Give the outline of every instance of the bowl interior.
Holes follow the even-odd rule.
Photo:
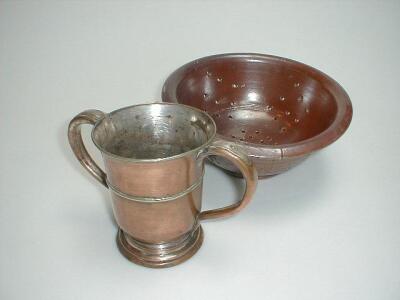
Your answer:
[[[332,124],[337,114],[338,108],[335,99],[317,78],[312,69],[295,62],[269,58],[256,58],[240,57],[222,57],[196,61],[185,66],[179,75],[178,82],[174,92],[174,96],[177,102],[196,107],[208,112],[215,119],[218,133],[229,138],[249,143],[275,145],[295,143],[312,137],[322,132]]]

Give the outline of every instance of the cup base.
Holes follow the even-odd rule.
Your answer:
[[[134,263],[147,267],[156,268],[164,268],[173,266],[182,263],[194,255],[202,245],[204,235],[201,226],[198,226],[198,228],[175,241],[166,243],[156,244],[152,244],[146,243],[136,240],[121,229],[119,229],[117,237],[117,244],[121,253],[129,260]]]

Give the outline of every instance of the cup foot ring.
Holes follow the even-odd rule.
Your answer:
[[[161,244],[149,244],[137,241],[130,236],[124,233],[122,229],[118,229],[117,240],[117,244],[120,251],[126,258],[132,262],[146,267],[157,268],[164,268],[174,266],[185,261],[194,255],[202,245],[204,234],[200,225],[197,229],[178,241]]]

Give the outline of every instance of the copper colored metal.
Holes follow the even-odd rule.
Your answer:
[[[155,103],[127,107],[107,114],[96,110],[88,110],[79,114],[70,122],[68,134],[70,144],[76,156],[83,166],[101,183],[110,189],[114,213],[119,229],[117,243],[122,254],[135,263],[150,267],[166,267],[175,265],[191,257],[200,248],[203,238],[203,234],[199,221],[205,219],[224,217],[237,213],[248,204],[255,190],[257,182],[257,173],[244,151],[233,143],[215,139],[216,129],[215,123],[209,115],[197,109],[180,104]],[[242,173],[246,181],[246,188],[242,200],[228,207],[201,212],[202,188],[204,169],[204,159],[210,155],[218,155],[232,162]],[[80,129],[82,124],[93,124],[92,139],[102,154],[105,166],[105,172],[100,169],[88,154],[82,141]]]
[[[163,101],[180,103],[199,108],[209,113],[217,124],[217,137],[225,141],[235,142],[245,148],[257,169],[260,177],[278,174],[298,164],[310,154],[332,143],[342,135],[349,126],[352,116],[352,107],[349,97],[340,85],[324,73],[302,63],[280,57],[258,54],[224,54],[206,57],[191,62],[178,69],[169,76],[164,85],[162,95]],[[222,158],[211,158],[215,164],[238,176],[238,171],[232,164]]]

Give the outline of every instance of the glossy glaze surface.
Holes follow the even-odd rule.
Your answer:
[[[309,154],[335,141],[348,128],[352,115],[352,109],[349,97],[340,85],[323,73],[311,67],[298,62],[279,57],[257,54],[222,54],[199,59],[185,65],[174,72],[165,82],[162,95],[163,101],[187,104],[201,109],[209,113],[216,122],[219,138],[236,142],[244,146],[252,157],[261,177],[280,173],[299,163]],[[213,159],[216,164],[232,172],[237,172],[232,165],[221,159]]]

